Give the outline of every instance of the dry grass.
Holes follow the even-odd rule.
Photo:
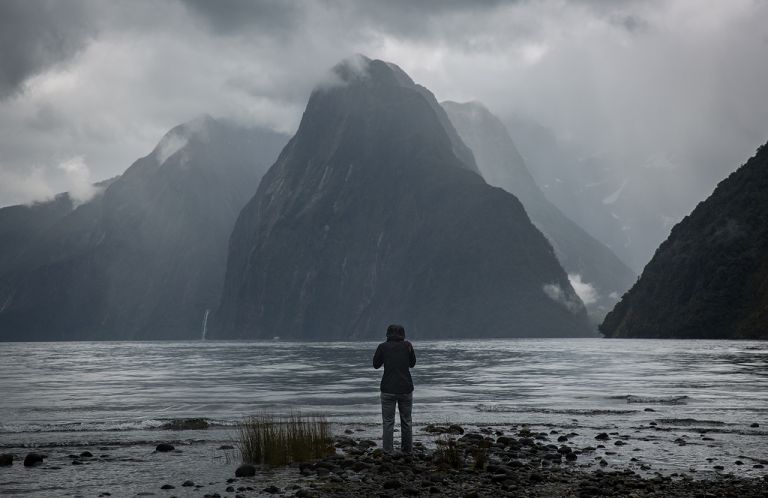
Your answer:
[[[464,464],[464,458],[463,451],[459,446],[456,440],[453,438],[442,436],[435,440],[436,445],[435,456],[436,456],[435,460],[439,465],[456,469],[460,469]]]
[[[331,435],[329,422],[323,416],[303,416],[299,413],[292,413],[288,416],[281,417],[265,413],[246,419],[238,428],[238,446],[243,462],[273,466],[281,466],[296,462],[306,461],[325,457],[335,452]]]
[[[480,471],[484,470],[488,462],[488,451],[490,447],[490,441],[484,440],[478,444],[477,448],[473,450],[472,455],[474,459],[474,469]]]

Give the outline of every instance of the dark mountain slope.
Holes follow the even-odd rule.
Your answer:
[[[3,213],[10,210],[31,216],[36,209],[53,212],[34,226],[33,235],[17,235],[29,239],[19,255],[7,250],[9,262],[0,274],[0,339],[11,340],[107,339],[162,339],[199,337],[205,311],[218,303],[225,265],[227,241],[238,212],[257,188],[258,182],[288,137],[268,131],[248,129],[205,117],[172,129],[150,155],[138,160],[94,199],[73,209],[62,197],[49,206],[15,207],[0,210],[0,233],[3,229]]]
[[[342,84],[313,91],[298,130],[239,217],[231,238],[224,293],[216,319],[217,338],[281,338],[318,340],[371,338],[380,336],[390,322],[402,321],[415,337],[577,336],[591,333],[583,306],[573,291],[549,244],[530,222],[518,200],[502,190],[488,186],[468,163],[471,152],[463,145],[431,94],[414,84],[398,67],[384,62],[362,59],[361,64],[343,64],[334,69]]]
[[[599,330],[608,337],[679,338],[739,338],[768,339],[768,146],[764,144],[750,160],[718,185],[713,194],[695,208],[693,212],[674,227],[669,237],[658,249],[636,284],[607,316]]]
[[[532,221],[544,234],[553,246],[560,263],[574,280],[574,285],[581,285],[583,299],[592,318],[599,323],[615,304],[620,296],[635,282],[636,276],[609,248],[595,239],[548,201],[533,179],[506,128],[501,121],[480,104],[475,102],[466,103],[444,102],[443,106],[462,139],[473,151],[479,170],[489,184],[505,189],[520,199]]]

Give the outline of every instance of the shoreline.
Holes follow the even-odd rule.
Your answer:
[[[350,429],[334,436],[335,454],[322,459],[273,469],[241,464],[234,445],[189,439],[173,448],[147,447],[147,440],[132,444],[95,447],[87,445],[54,448],[38,466],[24,467],[22,461],[29,452],[45,453],[45,449],[16,452],[12,467],[0,467],[0,494],[16,496],[174,496],[225,497],[294,496],[299,497],[418,496],[474,497],[489,496],[573,497],[612,496],[657,497],[668,496],[713,496],[764,497],[768,486],[768,474],[754,477],[738,476],[720,471],[668,472],[642,464],[642,452],[635,450],[637,465],[620,468],[606,461],[606,455],[628,449],[625,440],[615,434],[599,433],[591,445],[575,444],[568,427],[540,432],[521,426],[463,428],[457,425],[431,424],[415,431],[414,453],[410,455],[384,455],[378,442]],[[103,479],[90,482],[86,488],[77,484],[82,472],[103,473]],[[34,482],[40,474],[50,477],[48,485],[26,490],[21,478]],[[121,472],[122,485],[109,472]],[[12,480],[5,470],[10,468],[18,472]],[[765,461],[757,459],[753,466],[765,468]],[[435,441],[447,442],[436,446]]]

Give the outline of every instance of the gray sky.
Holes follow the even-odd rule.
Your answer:
[[[120,173],[137,158],[149,152],[168,128],[204,113],[291,132],[297,125],[312,86],[324,77],[328,67],[355,52],[395,62],[442,100],[480,100],[501,117],[523,115],[551,128],[559,138],[588,153],[600,153],[629,169],[652,162],[681,170],[697,191],[705,190],[744,161],[768,138],[768,0],[522,1],[394,0],[248,1],[160,0],[1,0],[0,5],[0,205],[36,200]]]

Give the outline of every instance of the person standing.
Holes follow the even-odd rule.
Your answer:
[[[403,326],[394,324],[389,326],[386,333],[387,341],[378,346],[373,358],[373,367],[378,370],[383,364],[384,370],[380,384],[383,427],[383,452],[388,453],[393,453],[393,438],[395,415],[395,407],[399,410],[401,430],[401,451],[409,455],[412,451],[412,395],[414,388],[410,372],[416,363],[415,351],[411,343],[405,340],[405,331]]]

